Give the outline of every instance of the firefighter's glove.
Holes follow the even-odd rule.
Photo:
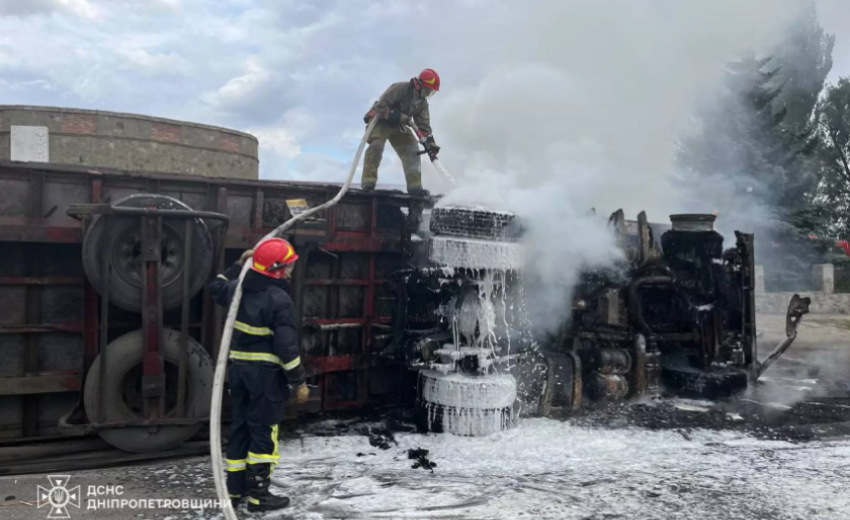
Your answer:
[[[245,261],[252,257],[254,253],[254,249],[247,249],[241,256],[239,262],[240,265],[244,265]]]
[[[408,124],[410,120],[410,116],[409,116],[397,111],[391,111],[387,118],[387,122],[394,127],[400,127],[404,126]]]
[[[425,146],[430,158],[435,158],[440,151],[441,147],[437,145],[433,136],[434,135],[427,135],[426,142]]]
[[[375,116],[377,112],[376,111],[375,109],[372,109],[363,117],[364,123],[368,125]]]
[[[295,390],[295,403],[300,405],[305,403],[309,397],[309,389],[306,383],[301,383]]]

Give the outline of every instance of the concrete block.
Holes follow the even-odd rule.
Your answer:
[[[818,264],[813,266],[813,276],[816,287],[820,288],[820,291],[827,295],[834,293],[834,266],[831,264]]]
[[[49,162],[49,135],[48,128],[43,126],[23,126],[13,125],[10,130],[11,134],[10,157],[11,161],[32,162]]]

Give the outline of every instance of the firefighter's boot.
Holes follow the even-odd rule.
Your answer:
[[[264,512],[282,509],[288,506],[291,500],[287,497],[277,496],[270,493],[269,488],[270,484],[271,464],[249,464],[247,469],[248,501],[248,512]]]

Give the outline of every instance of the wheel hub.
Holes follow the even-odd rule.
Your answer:
[[[143,366],[139,363],[129,370],[122,379],[120,385],[123,403],[131,413],[135,415],[140,419],[144,419],[144,398],[142,392]],[[164,412],[164,416],[169,416],[175,413],[177,406],[177,391],[179,368],[172,363],[166,361],[164,369],[166,380],[166,390]]]
[[[115,272],[128,283],[136,287],[142,288],[142,271],[144,263],[142,254],[141,233],[140,228],[136,226],[125,231],[115,240],[112,251],[112,262]],[[162,228],[161,253],[160,258],[161,262],[160,271],[164,287],[176,281],[184,270],[185,251],[183,243],[179,234],[171,225],[163,224]]]

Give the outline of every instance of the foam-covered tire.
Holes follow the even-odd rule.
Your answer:
[[[506,430],[512,427],[516,421],[513,407],[494,409],[476,409],[449,407],[417,400],[415,412],[416,425],[420,432],[447,433],[462,436],[484,436]]]
[[[453,236],[502,241],[515,241],[520,238],[523,230],[519,219],[514,213],[464,207],[451,206],[433,208],[430,217],[430,232],[436,235]]]
[[[83,242],[83,264],[87,278],[99,293],[103,295],[102,268],[104,250],[111,255],[112,269],[109,282],[109,303],[136,313],[141,310],[142,290],[141,230],[139,217],[119,217],[111,216],[108,231],[105,218],[96,217],[86,233]],[[197,293],[208,280],[212,269],[213,255],[212,239],[205,223],[199,219],[192,221],[193,226],[190,265],[186,265],[184,248],[185,220],[164,218],[162,225],[161,255],[162,303],[164,310],[180,306],[182,302],[183,276],[188,272],[190,297]],[[191,210],[189,206],[178,200],[168,196],[152,194],[137,194],[119,200],[113,206],[136,208],[154,207],[158,209],[177,210]]]
[[[445,374],[437,371],[420,371],[417,392],[415,415],[417,425],[420,430],[441,433],[448,433],[464,436],[484,436],[513,427],[515,419],[514,406],[516,400],[516,380],[511,376],[506,374],[475,377],[456,373]]]
[[[105,372],[106,381],[101,395],[101,380],[100,357],[96,358],[86,378],[83,400],[86,413],[92,423],[99,418],[98,395],[103,399],[103,422],[116,422],[142,420],[141,405],[141,385],[143,342],[142,330],[136,330],[120,337],[108,344]],[[97,430],[100,437],[110,444],[125,451],[136,453],[145,453],[167,450],[180,444],[195,434],[202,427],[200,424],[158,427],[155,432],[143,427],[127,427]],[[208,419],[214,372],[212,360],[200,344],[190,337],[188,342],[187,379],[184,417],[189,418]],[[162,347],[166,368],[166,417],[176,414],[177,374],[179,365],[180,333],[171,329],[164,329]]]

